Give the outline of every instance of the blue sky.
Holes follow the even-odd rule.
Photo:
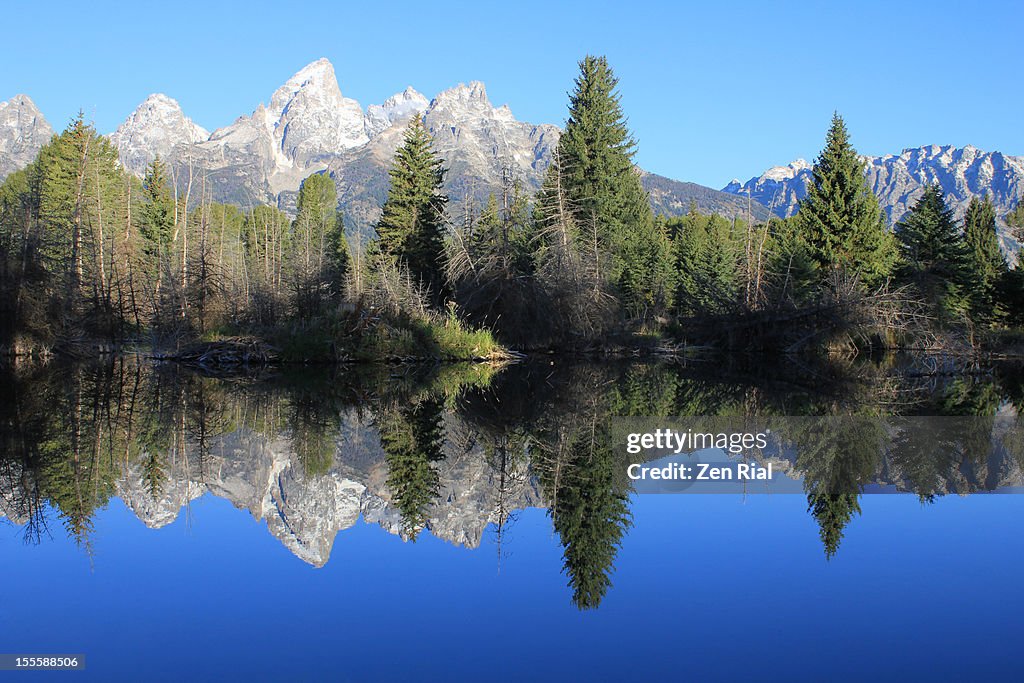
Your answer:
[[[618,2],[386,3],[321,1],[316,3],[236,2],[113,3],[100,0],[88,3],[18,2],[5,8],[4,68],[0,70],[0,100],[21,92],[30,95],[57,128],[82,108],[103,133],[112,131],[149,92],[164,92],[180,101],[186,113],[211,131],[254,109],[294,72],[322,55],[333,61],[342,91],[366,107],[411,84],[429,97],[461,81],[483,80],[494,105],[508,103],[519,120],[562,124],[577,62],[585,53],[606,54],[619,77],[623,104],[639,146],[637,160],[645,169],[719,188],[734,177],[746,178],[798,157],[814,158],[834,108],[845,115],[858,150],[879,155],[925,144],[955,144],[1024,155],[1022,72],[1024,61],[1016,48],[1024,22],[1024,2],[876,2],[722,3]]]

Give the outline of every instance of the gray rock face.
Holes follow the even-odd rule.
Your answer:
[[[118,150],[122,164],[131,172],[140,176],[144,174],[147,166],[158,156],[164,159],[175,159],[187,156],[189,147],[208,140],[210,133],[185,116],[178,102],[164,94],[151,94],[109,137]]]
[[[425,114],[425,124],[434,136],[434,146],[439,156],[445,159],[454,183],[468,183],[478,180],[492,187],[500,183],[503,165],[507,167],[531,188],[539,187],[561,131],[555,126],[548,124],[535,125],[517,121],[507,105],[495,108],[490,103],[483,83],[473,82],[467,86],[462,84],[438,94]],[[468,194],[472,188],[466,187],[461,194]]]
[[[19,94],[5,102],[0,102],[0,182],[11,173],[24,167],[33,161],[42,146],[48,142],[53,134],[52,128],[30,98],[25,95]]]
[[[125,166],[138,175],[157,152],[169,159],[181,178],[203,174],[215,200],[249,206],[257,202],[272,202],[289,211],[304,177],[327,170],[338,186],[340,204],[350,231],[369,234],[388,192],[388,169],[411,116],[421,115],[435,138],[435,148],[449,170],[446,189],[455,208],[468,196],[483,201],[490,192],[499,190],[505,172],[518,179],[529,192],[539,188],[561,131],[551,124],[531,124],[516,120],[508,106],[493,107],[481,82],[464,83],[443,92],[431,101],[411,87],[363,111],[355,100],[342,97],[332,65],[323,58],[302,69],[273,94],[269,104],[204,138],[205,131],[191,122],[169,98],[152,112],[148,99],[113,136]],[[702,210],[746,216],[746,203],[724,193],[691,183],[680,183],[651,174],[643,174],[655,210],[673,215],[685,212],[693,199]],[[754,204],[755,214],[764,210]]]
[[[969,145],[962,148],[932,145],[924,147],[904,150],[898,155],[887,155],[879,157],[861,157],[866,164],[866,174],[871,188],[887,213],[890,224],[895,224],[911,209],[926,185],[939,183],[957,219],[962,217],[971,199],[987,194],[995,205],[1001,226],[1005,229],[1002,218],[1014,208],[1024,194],[1024,157],[1015,157],[996,152],[985,152]],[[775,167],[744,183],[734,180],[722,191],[743,196],[749,194],[755,200],[768,207],[777,215],[784,217],[796,214],[799,200],[805,196],[812,176],[811,165],[801,158],[787,166]],[[1009,246],[1004,232],[1004,246]]]

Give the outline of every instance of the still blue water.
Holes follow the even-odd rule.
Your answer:
[[[418,681],[431,680],[558,681],[685,680],[984,680],[1016,678],[1019,668],[1012,657],[1024,635],[1020,521],[1024,498],[1018,495],[945,496],[928,505],[909,495],[863,495],[860,514],[847,525],[841,551],[827,561],[804,496],[728,495],[632,496],[633,523],[616,557],[613,585],[598,610],[580,611],[573,606],[562,568],[562,550],[545,510],[527,509],[503,532],[500,558],[492,525],[478,549],[460,548],[422,533],[414,544],[362,521],[338,534],[330,560],[319,570],[298,559],[247,512],[207,493],[164,529],[149,529],[117,498],[95,515],[91,558],[58,528],[39,545],[24,545],[14,524],[0,524],[0,562],[4,576],[0,616],[0,650],[7,652],[71,652],[87,654],[86,672],[6,674],[16,680],[257,680]]]

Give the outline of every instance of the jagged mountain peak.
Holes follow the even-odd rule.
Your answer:
[[[433,108],[444,106],[460,105],[491,106],[484,83],[477,81],[472,81],[468,84],[461,83],[438,94],[432,104]]]
[[[190,135],[186,142],[195,143],[202,142],[209,138],[210,134],[206,129],[195,123],[185,115],[178,101],[162,93],[154,93],[147,96],[119,127],[117,131],[122,131],[128,127],[146,125],[152,122],[161,123],[170,123],[177,126],[183,124],[183,129]],[[116,132],[111,136],[119,134]]]
[[[416,102],[422,102],[424,106],[429,106],[429,100],[415,89],[411,86],[407,86],[403,91],[395,94],[388,98],[384,103],[384,107],[390,107],[397,106],[405,102],[415,101]]]
[[[2,111],[9,107],[24,107],[38,113],[39,111],[34,102],[28,95],[22,93],[18,93],[8,100],[0,103],[0,111]]]
[[[769,169],[764,173],[762,177],[779,181],[796,177],[802,171],[808,170],[812,168],[811,164],[802,158],[799,158],[785,166],[776,166]]]
[[[30,97],[23,94],[17,94],[9,100],[0,103],[0,181],[12,172],[29,164],[35,157],[41,147],[47,142],[53,134],[52,128]]]
[[[385,130],[398,121],[408,118],[415,114],[422,114],[430,107],[430,101],[410,85],[401,92],[397,93],[386,99],[382,105],[371,105],[367,108],[366,117],[366,127],[367,135],[372,138]]]
[[[209,139],[210,133],[187,117],[176,100],[162,93],[152,93],[144,99],[109,138],[117,148],[122,164],[135,174],[142,174],[147,166],[158,155],[163,158],[170,158],[179,147],[196,145]]]
[[[302,68],[274,93],[263,118],[277,151],[292,165],[305,168],[319,156],[361,145],[368,141],[362,108],[357,101],[343,96],[337,81],[333,65],[324,57]]]
[[[306,90],[307,96],[311,95],[325,101],[342,98],[333,65],[325,58],[321,58],[301,68],[273,93],[267,112],[269,117],[275,121],[280,119],[284,112],[300,93]]]

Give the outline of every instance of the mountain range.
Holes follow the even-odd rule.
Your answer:
[[[244,206],[271,202],[291,212],[301,180],[312,173],[327,172],[337,182],[340,208],[351,231],[368,230],[377,219],[389,185],[387,172],[410,117],[422,115],[448,170],[447,185],[453,213],[468,196],[480,200],[500,187],[504,173],[518,179],[529,192],[538,189],[562,131],[556,125],[517,121],[507,105],[494,107],[482,82],[460,84],[429,99],[410,86],[379,105],[365,107],[342,94],[331,62],[322,58],[301,69],[252,112],[211,133],[186,115],[176,100],[164,94],[149,95],[110,136],[126,169],[139,176],[157,155],[169,163],[179,185],[191,177],[202,184],[210,199]],[[1024,159],[970,147],[928,146],[879,157],[864,157],[869,181],[893,223],[913,205],[925,183],[940,182],[958,216],[973,196],[991,195],[1001,217],[1015,206],[1024,190]],[[736,180],[720,190],[640,171],[654,210],[670,216],[684,214],[694,202],[701,212],[765,220],[771,212],[782,217],[794,213],[811,177],[810,164],[799,159],[787,166],[775,167],[744,183]],[[18,95],[0,105],[0,178],[28,164],[54,131],[27,95]]]
[[[1024,158],[983,151],[969,145],[962,147],[932,145],[904,150],[899,155],[861,156],[869,185],[887,214],[890,225],[895,224],[911,209],[926,185],[937,184],[942,188],[947,202],[957,219],[962,218],[972,198],[988,195],[995,206],[1004,249],[1012,247],[1004,219],[1007,213],[1014,209],[1024,193]],[[812,178],[812,165],[802,158],[784,166],[776,166],[744,183],[734,179],[722,191],[741,196],[749,196],[770,209],[776,216],[787,217],[795,214]]]
[[[531,193],[539,187],[561,132],[558,126],[517,121],[508,106],[493,106],[482,83],[459,84],[430,99],[409,86],[380,104],[365,107],[342,94],[331,62],[322,58],[301,69],[271,95],[268,104],[261,104],[229,125],[210,132],[188,117],[177,101],[164,94],[149,95],[110,136],[126,169],[139,176],[157,155],[170,164],[180,184],[187,181],[190,166],[197,183],[202,179],[211,198],[244,206],[270,202],[290,211],[302,180],[312,173],[328,172],[337,183],[340,206],[350,230],[369,228],[376,220],[388,189],[388,169],[411,116],[422,116],[434,137],[434,147],[448,169],[447,186],[453,212],[461,210],[460,204],[467,196],[481,200],[500,187],[504,173],[512,175]],[[28,163],[53,132],[29,98],[21,94],[6,104],[0,122],[0,178]],[[673,214],[683,213],[693,200],[701,210],[743,217],[749,212],[746,199],[691,183],[683,183],[646,172],[641,174],[657,210]],[[752,215],[763,220],[768,212],[755,202]],[[13,107],[21,113],[7,125],[7,110]],[[17,155],[6,152],[17,147]]]

